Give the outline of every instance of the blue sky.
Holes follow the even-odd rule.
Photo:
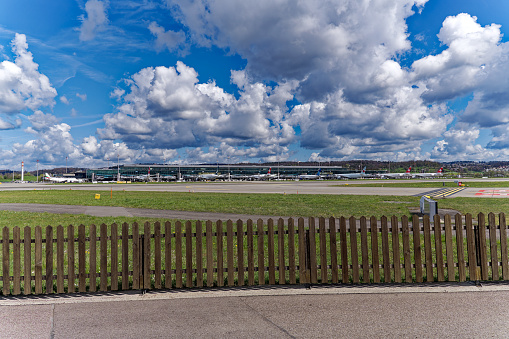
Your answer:
[[[40,169],[67,165],[93,168],[120,159],[120,163],[200,163],[292,160],[296,161],[350,159],[404,160],[425,159],[440,161],[467,160],[507,160],[509,141],[509,49],[508,40],[509,3],[504,0],[473,1],[439,0],[318,0],[311,2],[261,0],[254,2],[223,0],[178,1],[55,0],[51,1],[19,0],[0,2],[0,168],[17,168],[22,161],[32,170],[39,159]]]

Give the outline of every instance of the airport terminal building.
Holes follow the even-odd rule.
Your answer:
[[[132,165],[122,165],[105,168],[87,170],[87,179],[94,181],[99,180],[127,180],[142,176],[149,176],[154,180],[168,178],[172,177],[172,180],[199,180],[200,175],[207,174],[216,174],[223,180],[248,180],[256,176],[271,173],[273,179],[295,179],[302,175],[310,175],[317,174],[321,169],[321,176],[325,178],[329,177],[333,179],[335,174],[358,172],[354,170],[338,166],[295,166],[261,165],[247,165],[237,164],[227,165],[223,164],[211,165],[167,165],[157,164],[147,165],[136,164]]]

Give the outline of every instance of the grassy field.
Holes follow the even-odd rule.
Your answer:
[[[350,217],[373,216],[410,215],[409,208],[417,208],[419,204],[419,197],[405,196],[322,195],[242,194],[195,193],[145,192],[113,192],[112,198],[109,191],[74,191],[47,190],[43,191],[0,191],[0,203],[27,203],[97,206],[118,206],[134,208],[164,209],[171,210],[284,216],[289,217],[320,217],[341,216]],[[45,213],[16,212],[0,211],[0,226],[68,225],[112,223],[153,222],[160,219],[117,217],[102,218],[83,215],[56,215]],[[470,213],[476,216],[479,212],[492,213],[509,212],[509,199],[458,198],[439,199],[439,208],[456,210],[462,213]],[[101,199],[95,200],[95,193],[101,193]]]
[[[418,206],[419,197],[334,195],[301,195],[265,194],[235,194],[201,193],[137,192],[114,192],[111,198],[109,192],[44,190],[46,191],[8,191],[0,192],[0,203],[26,203],[80,205],[91,206],[118,206],[134,208],[164,209],[171,210],[266,215],[288,216],[297,217],[322,216],[327,217],[334,216],[391,215],[408,215],[408,206],[414,207]],[[101,199],[95,200],[95,193],[101,193]]]
[[[147,221],[151,223],[158,221],[162,223],[167,220],[165,219],[134,217],[98,217],[86,215],[60,214],[26,212],[0,211],[0,227],[8,226],[11,227],[17,226],[21,228],[29,226],[33,228],[36,226],[40,226],[44,227],[50,225],[55,227],[59,225],[66,226],[71,224],[77,226],[81,224],[88,226],[93,224],[98,226],[104,223],[108,225],[115,223],[119,225],[126,223],[131,224],[135,222],[142,224]]]

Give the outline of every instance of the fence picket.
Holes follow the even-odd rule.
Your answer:
[[[64,230],[62,225],[57,226],[57,293],[64,293]]]
[[[386,216],[382,216],[381,221],[382,248],[383,265],[384,279],[385,283],[391,282],[391,275],[390,252],[389,244],[388,227],[388,220]]]
[[[453,239],[452,235],[451,216],[447,213],[444,218],[445,234],[446,250],[446,254],[448,281],[450,282],[455,281],[455,273],[453,251]]]
[[[213,284],[213,278],[214,280],[213,269],[214,265],[213,260],[213,240],[212,221],[208,220],[206,222],[206,253],[207,260],[206,258],[207,270],[207,286],[212,288]]]
[[[479,258],[481,263],[481,280],[488,280],[489,275],[488,266],[487,250],[486,237],[486,230],[485,215],[482,213],[478,213],[478,223],[479,247],[480,254]]]
[[[274,228],[273,219],[269,219],[268,222],[268,241],[267,245],[269,274],[269,285],[271,285],[275,284],[275,257],[274,250],[275,252],[274,235]]]
[[[182,225],[180,221],[175,222],[175,248],[176,282],[176,288],[182,288],[183,284],[183,275],[182,268],[183,270],[182,255],[183,255],[182,250]]]
[[[100,226],[100,287],[99,291],[107,291],[108,276],[107,263],[108,263],[107,258],[108,251],[107,246],[107,225],[103,223]],[[84,236],[84,230],[83,233]]]
[[[81,292],[86,292],[86,259],[85,236],[85,226],[82,224],[78,226],[78,292],[83,293]],[[101,271],[101,279],[102,275],[107,272],[106,268],[103,274]],[[101,270],[102,272],[102,264],[101,266]],[[102,238],[101,241],[102,243]],[[102,257],[102,252],[101,254]],[[102,247],[101,250],[102,251]]]
[[[203,233],[202,224],[200,220],[197,220],[196,223],[196,286],[201,287],[203,287]]]
[[[162,280],[162,267],[161,236],[161,226],[160,222],[155,222],[154,225],[154,266],[155,264],[154,271],[154,289],[161,289],[162,285],[161,278]]]
[[[241,220],[237,220],[237,256],[238,278],[238,286],[244,286],[245,279],[244,278],[245,267],[244,262],[244,244],[243,240],[244,238],[243,221]]]
[[[299,246],[298,250],[299,258],[299,279],[301,283],[310,283],[310,273],[308,269],[308,265],[306,257],[307,257],[307,253],[306,238],[304,226],[304,220],[302,217],[298,219],[298,242]]]
[[[144,226],[143,243],[143,259],[142,257],[143,263],[143,289],[147,290],[152,288],[151,285],[151,259],[150,261],[151,255],[151,225],[149,222],[145,222]]]
[[[216,227],[217,239],[216,241],[217,245],[217,285],[221,287],[222,286],[224,286],[224,282],[223,259],[223,225],[222,221],[218,220],[216,223]],[[262,226],[263,228],[263,223]]]
[[[352,274],[353,283],[359,283],[360,279],[359,270],[359,260],[358,256],[357,237],[357,224],[356,219],[352,216],[349,220],[350,245],[351,249]]]
[[[466,281],[466,267],[464,255],[464,242],[463,229],[462,216],[459,214],[455,214],[455,226],[456,228],[455,235],[456,233],[457,252],[458,271],[459,281],[461,282]]]
[[[430,220],[429,215],[425,214],[423,217],[423,228],[424,236],[425,256],[426,278],[426,282],[431,282],[434,280],[433,271],[432,254],[431,239],[430,224]]]
[[[122,263],[121,268],[122,266],[122,289],[129,289],[129,228],[127,223],[123,223],[122,226]]]
[[[488,217],[489,229],[490,249],[491,259],[492,279],[495,281],[499,280],[499,263],[498,259],[497,238],[497,227],[495,219],[495,215],[493,213],[489,213]]]
[[[288,222],[288,245],[289,267],[289,278],[290,284],[296,284],[296,277],[295,254],[295,232],[294,219],[289,217]]]
[[[161,289],[162,285],[162,267],[161,236],[161,226],[160,222],[155,222],[154,225],[154,266],[155,264],[154,271],[154,289]],[[112,285],[113,288],[113,282]]]
[[[21,245],[20,232],[20,228],[16,226],[13,230],[13,295],[19,295],[21,292]]]
[[[503,280],[509,280],[509,270],[508,259],[507,236],[507,228],[505,214],[500,212],[499,216],[500,234],[501,253],[502,267],[502,276]]]
[[[310,273],[310,283],[314,284],[318,283],[317,272],[317,268],[316,245],[316,233],[315,218],[311,217],[309,219],[309,251]]]
[[[422,256],[422,252],[420,232],[420,227],[419,220],[417,215],[413,215],[412,218],[413,245],[414,249],[415,276],[416,282],[423,282],[423,275]]]
[[[89,256],[89,291],[94,292],[97,290],[97,232],[96,227],[93,223],[89,228],[89,239],[90,237],[89,247],[90,251]]]
[[[135,222],[132,226],[132,256],[133,268],[132,289],[140,289],[140,244],[139,225]]]
[[[166,223],[165,221],[165,288],[172,288],[172,258],[171,243],[172,235],[171,226],[171,222],[167,221]]]
[[[373,276],[373,280],[376,284],[380,282],[379,258],[378,243],[378,229],[377,220],[373,215],[370,219],[371,237],[371,250],[372,256]]]
[[[203,239],[202,222],[198,220],[197,222],[196,220],[196,269],[197,273],[196,280],[196,286],[199,287],[203,287],[203,255],[202,251]],[[156,259],[157,257],[157,250],[155,250],[156,252]]]
[[[445,280],[444,271],[443,253],[442,242],[441,224],[440,217],[437,213],[434,217],[434,224],[435,246],[436,261],[437,269],[437,281],[442,282]]]
[[[75,234],[73,225],[69,225],[67,228],[67,240],[68,262],[68,293],[74,293],[75,291],[75,241],[74,234]]]
[[[186,226],[185,238],[186,236],[186,287],[188,288],[193,287],[193,248],[192,244],[193,238],[192,229],[192,225],[190,221],[186,221],[185,228]]]
[[[321,270],[320,268],[321,276],[321,283],[327,283],[328,281],[327,264],[327,254],[326,239],[325,222],[325,218],[321,217],[319,219],[319,234],[320,256],[320,264]]]
[[[247,221],[247,245],[248,267],[248,286],[253,286],[255,282],[255,278],[254,261],[255,263],[254,254],[254,237],[253,222],[250,218]]]
[[[4,226],[2,233],[2,244],[3,254],[2,259],[3,257],[2,264],[2,277],[3,287],[2,291],[4,296],[10,294],[10,271],[9,267],[10,263],[9,234],[9,228]]]
[[[370,281],[369,259],[368,240],[368,236],[367,221],[365,217],[361,217],[360,221],[361,237],[361,248],[362,264],[362,268],[363,272],[362,279],[364,283],[369,283]]]
[[[396,216],[392,215],[391,220],[392,244],[393,261],[394,265],[394,281],[399,284],[402,280],[401,272],[400,251],[400,242],[398,220]]]
[[[468,257],[469,277],[471,281],[478,280],[477,271],[477,259],[476,254],[475,237],[472,220],[472,214],[466,214],[465,217],[466,230],[467,246]]]
[[[53,260],[54,262],[53,253],[53,230],[52,226],[46,226],[46,244],[45,248],[46,256],[46,294],[53,293]]]
[[[330,251],[332,271],[332,283],[334,284],[338,283],[339,277],[338,267],[337,254],[338,256],[337,249],[337,237],[336,220],[334,217],[330,217],[329,220],[330,242]]]
[[[265,283],[265,275],[264,252],[264,237],[263,220],[258,218],[257,223],[257,243],[258,265],[258,284],[260,285],[264,285]]]
[[[35,294],[42,294],[42,230],[40,226],[36,226],[35,231]],[[5,287],[5,282],[4,285]]]
[[[232,220],[228,220],[227,223],[227,285],[230,286],[234,286],[234,260],[233,239],[234,237],[233,224]]]
[[[348,283],[349,281],[349,269],[348,254],[347,239],[346,220],[343,216],[340,219],[340,244],[341,260],[342,278],[342,282],[344,283]]]
[[[32,265],[31,261],[32,255],[32,247],[31,242],[32,238],[31,231],[31,227],[27,226],[24,229],[24,282],[23,291],[24,295],[28,295],[32,293],[31,281],[32,275]]]
[[[110,245],[111,249],[111,290],[114,291],[118,290],[118,227],[116,223],[113,223],[110,228],[111,234],[111,241]]]
[[[412,274],[411,252],[410,241],[410,233],[408,221],[408,217],[404,215],[401,219],[402,227],[402,231],[403,253],[403,257],[405,276],[405,282],[409,283],[413,281]]]
[[[286,274],[285,253],[285,245],[284,237],[285,239],[284,221],[281,217],[278,220],[278,256],[279,274],[278,281],[280,285],[286,283]],[[240,254],[239,257],[240,259]]]

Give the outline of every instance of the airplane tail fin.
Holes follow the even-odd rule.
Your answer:
[[[411,171],[411,166],[407,169],[406,173],[409,174]]]
[[[438,173],[442,174],[443,172],[443,167],[442,167],[438,170],[437,174]]]
[[[366,167],[365,165],[361,172],[363,174],[367,173],[366,172]]]
[[[271,169],[270,167],[267,174],[271,174]]]
[[[49,179],[51,176],[47,173],[46,172],[44,176],[45,176],[46,179],[47,177]]]

